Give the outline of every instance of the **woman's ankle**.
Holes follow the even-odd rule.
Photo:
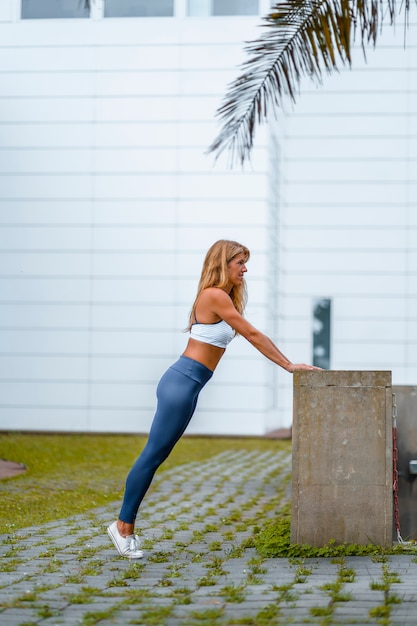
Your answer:
[[[117,528],[119,533],[122,537],[126,537],[131,535],[134,534],[134,524],[124,522],[120,520],[117,520]]]

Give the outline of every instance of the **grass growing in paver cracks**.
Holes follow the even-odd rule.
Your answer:
[[[168,563],[172,561],[174,557],[174,555],[173,551],[156,551],[154,552],[148,556],[148,561],[152,563]]]
[[[329,598],[328,605],[311,607],[310,612],[313,617],[319,617],[323,618],[321,622],[324,625],[332,623],[332,617],[336,606],[341,603],[348,602],[352,599],[352,595],[348,592],[344,591],[344,587],[346,583],[353,583],[355,579],[355,574],[354,570],[345,567],[345,562],[343,558],[338,560],[339,567],[336,581],[322,585],[320,589],[324,591]]]
[[[224,597],[225,601],[231,603],[241,603],[245,600],[246,594],[244,593],[246,586],[242,584],[238,585],[231,584],[223,587],[218,593],[218,595]]]
[[[84,614],[79,622],[81,626],[93,626],[107,619],[111,619],[114,614],[118,612],[121,607],[121,603],[117,605],[114,605],[104,610],[90,611]]]
[[[280,608],[276,603],[270,603],[263,608],[254,616],[241,616],[237,618],[231,618],[226,622],[227,626],[233,626],[237,625],[248,626],[277,626],[284,623],[292,623],[290,622],[282,622]]]
[[[282,585],[273,585],[271,590],[278,593],[277,602],[279,603],[284,602],[287,604],[294,603],[299,596],[298,592],[295,592],[293,588],[294,588],[295,580],[294,582]]]
[[[303,563],[299,563],[299,562],[300,561],[296,560],[294,562],[297,566],[295,578],[294,582],[297,584],[301,584],[305,582],[306,581],[308,576],[312,574],[312,568],[310,567],[306,567]],[[290,561],[291,563],[291,558]]]
[[[105,561],[99,559],[95,559],[89,562],[81,567],[80,574],[83,576],[97,576],[101,574],[104,564],[105,566]]]
[[[62,569],[63,561],[59,559],[53,558],[44,567],[41,571],[43,572],[41,573],[55,573],[61,570]]]
[[[295,558],[290,558],[289,563],[295,568],[295,572],[293,581],[283,585],[273,585],[270,589],[278,594],[275,602],[268,605],[258,612],[257,617],[245,616],[241,616],[237,619],[230,619],[226,624],[245,624],[255,626],[270,625],[286,623],[291,623],[291,616],[286,619],[290,621],[283,622],[281,614],[281,605],[291,606],[298,598],[300,594],[295,591],[296,586],[305,582],[311,574],[313,570],[313,566],[306,566],[303,559]],[[312,623],[312,619],[315,623],[319,623],[323,626],[333,624],[332,617],[334,609],[337,603],[350,601],[351,595],[342,591],[344,584],[349,582],[353,582],[356,574],[353,570],[346,568],[344,558],[339,557],[337,561],[339,565],[338,576],[335,583],[330,583],[321,587],[330,597],[328,604],[320,607],[312,607],[310,611],[311,618],[305,617],[302,623]],[[310,589],[306,589],[303,593],[309,593]],[[319,618],[319,622],[315,621]]]
[[[132,605],[141,604],[146,600],[154,595],[150,589],[144,588],[130,588],[123,591],[123,598],[124,596],[123,604],[128,606]]]
[[[208,562],[204,565],[209,571],[210,576],[218,576],[227,575],[227,572],[223,569],[224,561],[225,559],[218,556],[209,557]]]
[[[202,587],[215,586],[217,582],[217,578],[213,575],[215,574],[210,573],[210,574],[200,577],[197,581],[197,587]]]
[[[23,594],[11,599],[9,602],[4,602],[2,605],[2,609],[30,608],[36,610],[38,617],[49,617],[57,615],[56,610],[49,614],[46,614],[51,610],[47,604],[39,604],[39,596],[43,593],[50,590],[55,589],[60,585],[49,585],[39,585],[34,589],[28,590]]]
[[[59,616],[60,612],[57,610],[51,609],[48,604],[43,604],[37,608],[36,613],[37,616],[42,619],[45,619],[53,617]]]
[[[69,575],[65,577],[65,583],[68,584],[81,584],[84,580],[84,576],[82,573],[79,573],[75,574]]]
[[[128,586],[129,582],[127,581],[135,580],[141,578],[145,565],[144,563],[130,562],[125,569],[107,583],[107,587],[123,587]]]
[[[211,626],[215,625],[222,616],[224,612],[224,608],[217,608],[213,609],[209,609],[198,611],[193,611],[189,614],[193,621],[188,621],[185,623],[195,626]]]
[[[2,557],[4,558],[0,561],[0,572],[9,572],[9,573],[14,571],[22,564],[23,560],[24,559],[18,558],[6,558]]]
[[[160,626],[165,623],[165,620],[172,614],[174,607],[172,606],[162,606],[156,608],[154,607],[150,607],[144,610],[143,611],[138,619],[130,619],[128,624],[139,624],[142,626],[146,624],[146,626]]]
[[[274,603],[271,603],[259,611],[256,617],[256,624],[259,624],[259,626],[270,626],[275,623],[279,623],[280,609],[278,605]]]
[[[71,604],[86,604],[91,602],[92,597],[96,597],[102,595],[102,590],[97,588],[86,586],[82,586],[81,590],[77,593],[70,593],[65,596],[66,600]]]
[[[377,582],[372,582],[369,587],[373,590],[383,591],[384,595],[384,600],[383,604],[377,606],[370,610],[369,613],[370,617],[377,618],[378,623],[384,626],[391,624],[390,618],[391,614],[391,608],[393,604],[400,604],[401,600],[397,594],[391,592],[391,585],[394,583],[401,583],[401,580],[396,572],[390,572],[387,564],[382,564],[382,579]]]

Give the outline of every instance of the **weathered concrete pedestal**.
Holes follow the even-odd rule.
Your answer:
[[[417,386],[393,386],[393,392],[396,398],[397,412],[397,423],[398,437],[397,441],[398,457],[397,467],[399,476],[398,483],[399,513],[400,528],[402,539],[407,541],[412,540],[417,540],[417,476],[416,472],[417,462]],[[396,539],[396,528],[393,533]]]
[[[393,510],[392,471],[392,398],[391,371],[300,371],[294,373],[293,456],[291,542],[321,547],[333,540],[337,543],[374,544],[382,546],[392,546]]]

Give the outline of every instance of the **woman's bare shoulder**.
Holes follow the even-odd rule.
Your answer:
[[[205,306],[225,306],[231,303],[231,299],[229,295],[223,290],[219,288],[215,287],[210,287],[203,290],[200,295],[198,300],[198,304]]]
[[[226,299],[230,300],[230,296],[222,289],[217,287],[208,287],[201,292],[200,297],[219,299],[223,300]]]

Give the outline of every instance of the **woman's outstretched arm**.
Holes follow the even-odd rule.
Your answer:
[[[211,310],[214,314],[227,322],[235,331],[241,335],[248,341],[260,352],[267,358],[291,373],[297,370],[317,370],[321,368],[302,363],[294,364],[284,355],[268,336],[261,332],[246,320],[234,307],[231,299],[227,293],[220,289],[216,288],[206,289],[203,295],[204,299],[204,306]]]

